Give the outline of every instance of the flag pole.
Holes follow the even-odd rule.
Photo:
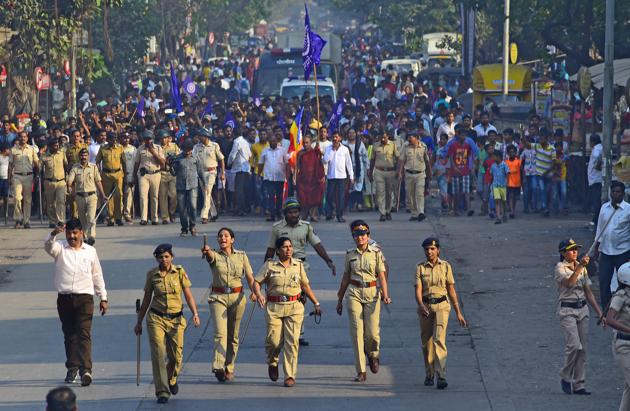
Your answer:
[[[320,125],[320,129],[322,125],[323,126],[320,120],[320,113],[319,96],[318,92],[317,71],[317,64],[314,63],[314,69],[313,67],[314,74],[315,88],[316,96],[317,116],[317,120]],[[318,139],[319,137],[319,128],[318,130]]]

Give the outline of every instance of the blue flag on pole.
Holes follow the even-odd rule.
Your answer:
[[[190,75],[187,75],[186,79],[182,82],[183,89],[190,97],[194,97],[196,94],[197,90],[196,83],[191,79]]]
[[[206,106],[201,114],[201,117],[212,114],[213,105],[211,100],[209,100]]]
[[[305,31],[304,44],[302,54],[305,81],[306,79],[307,81],[313,69],[313,65],[319,65],[321,52],[326,44],[325,40],[315,32],[311,31],[310,20],[306,4],[305,5]]]
[[[231,111],[228,111],[226,115],[224,123],[224,128],[225,126],[229,126],[233,129],[236,129],[236,121]]]
[[[180,93],[178,80],[174,70],[174,63],[171,63],[171,105],[176,111],[177,114],[183,112],[181,97]]]
[[[144,96],[142,96],[140,101],[137,106],[136,111],[136,116],[140,118],[146,117],[145,116],[145,111],[144,113],[145,105],[145,100]]]
[[[344,104],[343,100],[338,100],[334,107],[330,118],[328,122],[329,133],[330,132],[331,133],[337,129],[339,122],[340,119],[343,113],[344,108]]]

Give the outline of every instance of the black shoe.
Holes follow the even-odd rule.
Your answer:
[[[211,222],[215,222],[218,218],[218,216],[213,216],[215,217],[212,217],[208,220]]]
[[[268,374],[271,381],[277,381],[279,376],[278,368],[277,366],[269,365],[268,368]]]
[[[110,227],[115,225],[114,221],[109,220],[107,223],[107,226]]]
[[[573,394],[578,395],[591,395],[591,392],[587,391],[585,390],[587,389],[581,388],[583,389],[575,390],[574,389]]]
[[[571,383],[561,379],[561,388],[562,390],[565,394],[570,395],[572,394]]]
[[[92,376],[90,372],[89,371],[85,371],[81,376],[81,386],[89,386],[92,382]]]
[[[426,376],[424,381],[424,385],[427,386],[433,386],[434,384],[434,377],[432,376]]]
[[[469,210],[467,214],[468,217],[469,215],[469,217],[474,215],[474,210]]]
[[[442,390],[446,388],[447,388],[448,384],[445,378],[438,377],[437,382],[437,389]]]
[[[374,374],[378,373],[380,364],[380,362],[378,358],[368,358],[370,370]]]
[[[304,338],[299,338],[299,346],[309,346],[309,342]]]
[[[25,223],[23,227],[25,229],[29,229],[31,228],[30,223]]]
[[[174,385],[169,384],[169,389],[172,395],[177,395],[179,389],[178,385],[177,381]]]
[[[162,404],[166,404],[168,402],[169,398],[167,397],[158,397],[157,402],[157,403]]]
[[[67,383],[74,383],[79,381],[77,379],[78,375],[78,370],[68,370],[66,376],[64,380]]]
[[[220,382],[225,382],[226,380],[225,370],[223,369],[214,369],[213,372],[215,375],[216,379]]]
[[[337,221],[340,223],[345,223],[346,221],[343,217],[339,217],[338,219],[337,217]]]
[[[386,219],[387,219],[385,215],[381,215],[379,219],[379,221],[386,221]]]
[[[550,214],[549,210],[545,210],[543,213],[544,218],[545,217],[549,217],[550,215]],[[25,227],[26,229],[26,226]]]
[[[146,226],[147,225],[147,221],[145,220],[141,220],[139,224],[143,226]]]
[[[119,226],[123,226],[124,224],[122,220],[120,219],[116,219],[118,220],[115,220],[116,225]]]
[[[326,221],[330,221],[334,218],[331,216],[326,216],[325,219]]]
[[[169,220],[163,220],[162,223],[164,225],[168,225],[170,223]]]
[[[50,223],[48,227],[52,229],[53,229],[57,226],[53,223]]]
[[[409,218],[409,221],[417,221],[418,219],[418,217],[413,217],[413,216]]]
[[[158,225],[158,222],[157,221],[153,221],[152,220],[151,225],[155,225],[153,226]]]
[[[422,221],[426,219],[426,217],[424,213],[420,213],[418,216],[418,221]]]
[[[387,213],[386,215],[386,219],[388,220],[392,220],[392,218],[391,213]]]

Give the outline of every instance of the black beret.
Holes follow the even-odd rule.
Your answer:
[[[165,244],[161,244],[156,247],[153,253],[154,256],[158,256],[166,252],[172,253],[172,245],[168,243],[163,243]]]
[[[422,243],[422,247],[425,248],[430,246],[434,246],[438,248],[440,248],[440,246],[439,239],[438,239],[434,237],[427,237]]]
[[[141,139],[144,140],[149,139],[153,139],[154,137],[154,135],[152,131],[148,130],[144,130],[141,134]]]

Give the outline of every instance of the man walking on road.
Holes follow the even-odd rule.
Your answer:
[[[94,306],[94,293],[100,297],[100,311],[102,316],[108,311],[107,296],[102,269],[95,248],[83,242],[83,231],[81,223],[78,219],[71,219],[63,226],[56,227],[46,239],[44,247],[46,252],[55,259],[54,284],[55,288],[58,293],[57,308],[64,336],[67,374],[65,380],[66,384],[74,382],[79,374],[81,378],[81,386],[88,386],[92,383],[91,329]],[[65,230],[66,241],[57,241],[56,237]]]
[[[25,228],[30,228],[30,224],[32,197],[32,187],[38,174],[39,166],[39,161],[36,148],[28,144],[28,134],[23,131],[18,134],[18,143],[11,149],[9,173],[9,180],[14,192],[15,206],[14,212],[15,228],[18,228],[21,224]]]

